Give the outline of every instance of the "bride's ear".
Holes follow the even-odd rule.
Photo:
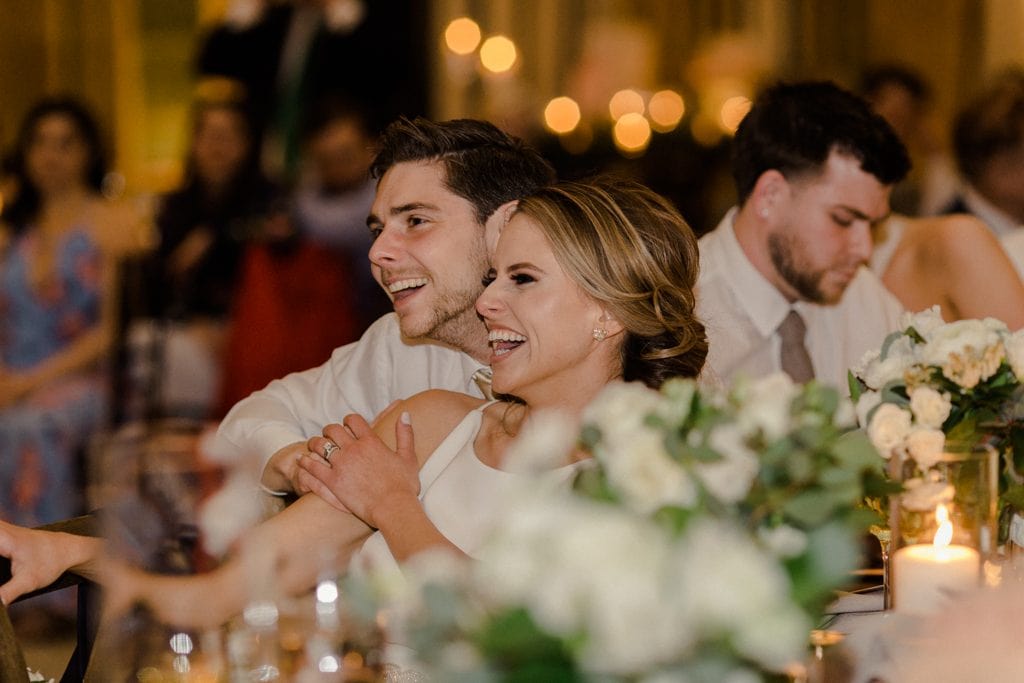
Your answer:
[[[605,333],[605,338],[609,338],[624,332],[625,328],[609,311],[602,309],[601,314],[595,325],[595,329],[602,329]]]

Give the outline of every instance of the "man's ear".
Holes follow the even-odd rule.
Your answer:
[[[496,249],[496,245],[501,231],[511,218],[514,213],[518,203],[518,200],[512,200],[498,207],[491,215],[484,224],[486,245],[489,256],[493,256]]]
[[[747,201],[759,218],[766,220],[772,219],[788,197],[790,192],[789,182],[781,172],[775,169],[768,169],[759,177]]]

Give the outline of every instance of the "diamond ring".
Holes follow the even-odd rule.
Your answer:
[[[326,462],[330,465],[330,461],[331,455],[334,451],[339,449],[338,445],[332,441],[327,441],[324,447],[323,457]]]

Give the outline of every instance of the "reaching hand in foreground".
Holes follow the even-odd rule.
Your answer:
[[[0,587],[0,599],[5,604],[9,604],[22,595],[49,585],[55,581],[66,571],[77,568],[92,561],[99,553],[102,543],[99,539],[63,533],[25,528],[0,521],[0,555],[10,558],[12,578]]]

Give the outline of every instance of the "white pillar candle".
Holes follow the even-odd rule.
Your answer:
[[[980,554],[972,548],[960,545],[939,546],[927,544],[917,544],[898,549],[893,558],[894,608],[902,613],[929,614],[940,611],[951,595],[972,589],[978,585]]]
[[[933,544],[919,544],[900,548],[893,556],[893,568],[894,606],[897,611],[916,614],[931,614],[939,611],[952,595],[972,589],[978,585],[980,568],[980,555],[975,549],[961,545],[950,545],[953,530],[945,505],[939,505],[936,510],[936,519],[938,526]]]

